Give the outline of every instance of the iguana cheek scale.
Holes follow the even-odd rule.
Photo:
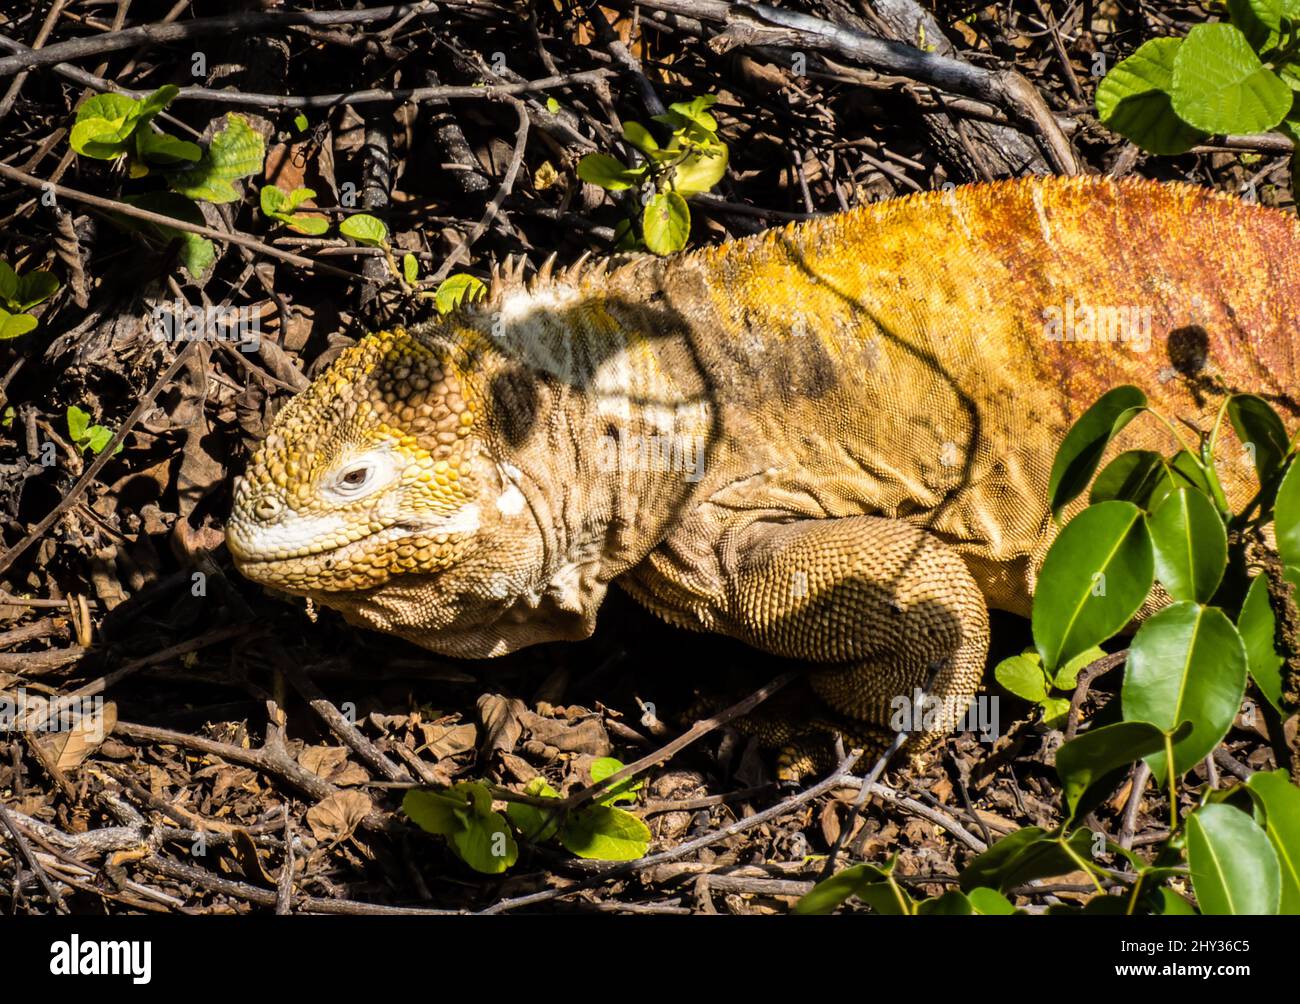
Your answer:
[[[809,684],[832,713],[882,735],[896,702],[924,686],[950,710],[915,742],[919,748],[950,730],[979,686],[988,644],[988,606],[1028,613],[1036,572],[1056,530],[1045,503],[1052,458],[1070,423],[1111,386],[1138,384],[1159,410],[1208,430],[1224,393],[1256,392],[1296,419],[1294,309],[1300,301],[1300,238],[1295,217],[1188,186],[1094,178],[1035,178],[906,197],[667,259],[645,257],[542,271],[527,282],[508,268],[484,300],[427,324],[370,335],[344,353],[280,413],[237,487],[226,541],[238,567],[252,579],[339,609],[349,620],[455,656],[488,657],[544,640],[586,638],[611,581],[674,625],[725,634],[809,665]],[[1168,435],[1156,422],[1133,422],[1112,448],[1170,450]],[[1219,472],[1231,500],[1254,494],[1250,465],[1227,460]],[[773,724],[778,740],[794,739],[805,722]]]

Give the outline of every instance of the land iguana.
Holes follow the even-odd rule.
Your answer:
[[[724,634],[808,666],[807,683],[822,704],[775,726],[787,777],[806,772],[818,759],[801,737],[832,722],[854,723],[871,742],[887,742],[896,701],[921,687],[943,710],[913,742],[919,749],[951,730],[980,684],[988,646],[988,606],[1028,614],[1037,571],[1056,530],[1046,499],[1053,456],[1072,421],[1113,385],[1138,384],[1158,410],[1208,429],[1226,392],[1259,392],[1294,420],[1299,343],[1292,332],[1300,296],[1300,231],[1295,217],[1187,185],[1091,178],[1035,178],[908,196],[679,255],[541,269],[527,282],[516,268],[496,274],[487,297],[428,323],[371,334],[347,350],[281,411],[236,487],[226,542],[238,568],[253,581],[339,609],[349,622],[392,633],[449,656],[492,657],[541,641],[587,637],[611,582],[675,626]],[[1126,428],[1113,449],[1170,449],[1169,430],[1142,420]],[[1254,492],[1245,464],[1225,463],[1220,475],[1231,500],[1242,502]]]

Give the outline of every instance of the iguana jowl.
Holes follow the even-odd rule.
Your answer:
[[[611,581],[674,625],[722,633],[809,665],[811,687],[834,712],[879,730],[897,699],[924,685],[950,709],[922,743],[950,729],[979,685],[988,644],[987,605],[1027,614],[1037,569],[1055,532],[1045,501],[1052,458],[1070,423],[1104,391],[1123,382],[1140,385],[1160,410],[1208,428],[1225,392],[1260,392],[1296,419],[1294,309],[1300,298],[1300,232],[1294,217],[1186,186],[1098,179],[1031,179],[908,197],[679,256],[499,278],[485,300],[421,327],[374,334],[348,350],[281,412],[236,489],[227,545],[245,576],[339,609],[349,620],[454,656],[492,657],[538,641],[587,637]],[[1114,448],[1170,448],[1158,423],[1133,422]],[[1248,465],[1226,463],[1220,473],[1231,498],[1241,502],[1252,492]]]

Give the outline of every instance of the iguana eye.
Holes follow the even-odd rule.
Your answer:
[[[354,493],[365,487],[373,477],[373,468],[367,464],[359,464],[346,469],[339,474],[336,487],[339,491],[347,494]]]

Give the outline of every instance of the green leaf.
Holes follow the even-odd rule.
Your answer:
[[[1300,565],[1300,463],[1292,461],[1279,487],[1274,505],[1276,543],[1279,554],[1287,565]]]
[[[1264,807],[1265,829],[1276,853],[1280,867],[1281,891],[1279,912],[1288,915],[1300,915],[1300,789],[1290,782],[1284,770],[1255,772],[1246,783],[1247,788]]]
[[[1113,500],[1129,501],[1146,510],[1154,508],[1173,487],[1172,477],[1163,458],[1154,451],[1135,450],[1121,453],[1102,469],[1093,483],[1089,498],[1091,504]]]
[[[645,167],[629,168],[610,156],[598,153],[589,153],[578,162],[577,173],[580,179],[610,191],[617,191],[630,188],[639,183],[645,174]]]
[[[17,287],[13,295],[11,305],[20,311],[27,310],[52,296],[60,287],[60,283],[55,275],[47,270],[34,270],[23,274],[18,280]]]
[[[1209,754],[1226,734],[1240,707],[1246,681],[1246,651],[1237,629],[1220,609],[1183,601],[1168,606],[1144,622],[1132,640],[1125,677],[1121,692],[1123,717],[1127,721],[1146,721],[1170,733],[1184,721],[1192,722],[1192,732],[1174,744],[1175,772],[1180,776]],[[1165,776],[1165,754],[1161,752],[1146,759],[1157,779]]]
[[[262,187],[259,194],[260,207],[264,215],[282,222],[296,231],[310,235],[320,235],[328,229],[328,221],[321,216],[300,214],[293,212],[300,204],[315,197],[315,191],[309,188],[300,187],[287,194],[274,185],[267,184]]]
[[[659,150],[659,145],[651,133],[639,123],[632,121],[624,123],[622,138],[637,149],[648,155]],[[622,165],[614,161],[621,170]]]
[[[1157,915],[1166,916],[1196,916],[1196,910],[1187,900],[1167,887],[1162,887],[1157,890],[1158,906],[1153,912]]]
[[[1032,611],[1032,630],[1036,647],[1048,671],[1117,633],[1130,621],[1145,599],[1154,579],[1153,551],[1141,510],[1129,502],[1110,501],[1085,509],[1061,531],[1049,550],[1038,576]]]
[[[1244,34],[1230,24],[1214,23],[1194,26],[1175,56],[1172,83],[1172,104],[1177,115],[1189,125],[1210,133],[1248,133],[1264,131],[1276,126],[1291,109],[1293,95],[1286,83],[1263,65]]]
[[[999,684],[1012,693],[1031,702],[1040,703],[1048,697],[1048,680],[1037,653],[1027,652],[1004,659],[995,667],[994,674]]]
[[[183,140],[168,134],[157,132],[147,126],[135,130],[133,137],[135,143],[137,156],[142,160],[172,164],[180,162],[198,162],[202,156],[202,150],[197,144]]]
[[[665,255],[680,251],[685,247],[690,231],[690,212],[685,200],[675,192],[663,192],[655,195],[645,207],[643,218],[643,231],[647,248],[654,254]]]
[[[306,115],[301,112],[297,112],[293,117],[292,122],[296,130],[301,133],[307,129],[309,125],[309,121]]]
[[[133,102],[134,108],[129,117],[138,124],[146,123],[163,110],[179,94],[180,88],[172,83],[162,86],[139,102]]]
[[[447,314],[463,303],[471,303],[486,292],[486,286],[482,281],[468,274],[459,273],[451,275],[440,283],[435,293],[435,305],[440,314]]]
[[[717,132],[717,120],[706,110],[715,105],[718,97],[711,95],[700,95],[687,102],[676,102],[669,106],[671,112],[675,112],[683,118],[697,125],[708,132]]]
[[[1000,891],[987,887],[976,887],[967,891],[967,897],[976,912],[981,915],[1012,915],[1015,911],[1013,904]]]
[[[552,96],[548,96],[546,100],[546,109],[553,115],[559,114],[561,110],[561,106],[557,99]]]
[[[612,805],[620,802],[635,803],[637,799],[635,792],[643,787],[644,781],[634,778],[629,778],[616,784],[596,799],[599,804]],[[623,769],[625,765],[614,757],[601,757],[591,763],[590,771],[593,782],[597,783]]]
[[[1065,823],[1069,825],[1079,814],[1080,803],[1091,788],[1097,787],[1117,770],[1164,748],[1164,731],[1148,722],[1123,721],[1083,733],[1061,747],[1056,754],[1055,765],[1063,786],[1063,795],[1070,811]]]
[[[1105,126],[1131,140],[1141,148],[1153,154],[1173,155],[1185,152],[1206,138],[1207,134],[1188,125],[1175,114],[1172,102],[1173,70],[1176,54],[1183,43],[1181,39],[1161,38],[1146,42],[1128,58],[1115,65],[1097,88],[1096,103],[1099,118]]]
[[[1281,0],[1226,0],[1226,5],[1230,14],[1232,23],[1245,35],[1252,48],[1259,51],[1276,43],[1281,24],[1282,6]]]
[[[1059,519],[1061,510],[1087,487],[1109,443],[1147,404],[1147,398],[1141,390],[1128,384],[1113,389],[1102,396],[1075,422],[1062,442],[1055,457],[1049,481],[1049,499],[1054,519]]]
[[[1276,412],[1266,401],[1254,395],[1234,394],[1229,399],[1227,407],[1228,417],[1240,442],[1251,449],[1253,460],[1261,485],[1265,485],[1277,473],[1288,450],[1288,438],[1283,424]]]
[[[1194,490],[1180,488],[1170,494],[1147,520],[1154,551],[1156,577],[1174,599],[1206,603],[1213,595],[1225,572],[1227,560],[1227,539],[1225,527],[1214,506],[1206,496]]]
[[[414,285],[418,282],[419,268],[418,261],[414,255],[410,253],[405,253],[402,259],[402,266],[404,279],[408,285]]]
[[[145,231],[160,236],[164,241],[177,240],[180,245],[180,262],[192,278],[198,279],[216,259],[216,249],[211,241],[198,235],[163,225],[143,222],[115,214],[114,221],[126,229]],[[123,197],[123,201],[147,210],[197,225],[204,225],[205,221],[197,205],[188,199],[171,192],[153,192]]]
[[[1202,915],[1276,914],[1279,910],[1281,894],[1281,876],[1277,856],[1267,835],[1247,814],[1227,804],[1205,804],[1188,816],[1186,842],[1188,860],[1192,883]]]
[[[671,183],[673,188],[678,194],[685,196],[708,191],[722,179],[728,164],[728,149],[719,142],[705,146],[701,146],[691,152],[673,168]]]
[[[463,782],[445,791],[409,790],[404,797],[402,809],[410,818],[425,831],[446,837],[450,849],[473,869],[485,874],[499,874],[513,865],[517,859],[518,849],[504,817],[491,808],[492,799],[484,784]]]
[[[1285,714],[1282,704],[1282,668],[1284,660],[1275,650],[1275,618],[1271,607],[1266,578],[1262,573],[1252,579],[1239,615],[1237,627],[1245,646],[1249,674],[1267,701],[1280,713]]]
[[[566,849],[580,857],[614,861],[635,860],[645,855],[651,838],[651,832],[639,818],[621,809],[603,805],[591,805],[572,814],[561,829],[560,840]]]
[[[1073,690],[1077,685],[1077,678],[1080,671],[1107,655],[1101,648],[1093,646],[1069,660],[1057,671],[1054,682],[1056,688],[1067,691]]]
[[[563,817],[563,810],[549,810],[519,802],[508,802],[507,807],[507,815],[526,841],[540,843],[551,839],[558,833]],[[544,778],[539,775],[531,779],[524,788],[524,793],[530,796],[559,799],[558,793],[548,784]]]
[[[88,413],[76,406],[68,406],[66,410],[66,419],[70,437],[74,443],[79,445],[86,440],[91,417]]]
[[[372,215],[363,213],[356,213],[345,218],[340,224],[339,229],[341,234],[352,239],[365,246],[382,247],[387,242],[388,228],[382,221]]]
[[[76,153],[96,159],[114,159],[128,152],[126,144],[137,122],[140,102],[121,94],[107,93],[93,96],[79,106],[73,127],[69,135],[69,143]]]
[[[955,916],[969,916],[975,913],[973,905],[966,895],[958,890],[950,889],[938,897],[925,900],[919,903],[916,908],[916,915]]]
[[[37,319],[30,314],[22,313],[12,313],[0,307],[0,341],[17,338],[37,327],[38,323]]]
[[[911,898],[891,877],[896,858],[891,860],[888,866],[880,868],[867,864],[852,866],[820,882],[799,900],[794,909],[796,915],[827,915],[851,896],[857,896],[879,914],[895,916],[911,914],[915,908]]]
[[[233,113],[226,113],[226,124],[221,131],[215,134],[198,164],[190,169],[169,174],[168,183],[173,190],[187,197],[217,203],[236,201],[240,196],[229,182],[233,180],[255,174],[261,169],[264,156],[264,145],[261,136],[253,130],[244,117]]]
[[[19,285],[19,279],[17,273],[7,262],[0,260],[0,299],[10,301],[16,296]]]
[[[94,425],[88,430],[84,448],[89,448],[92,453],[99,454],[105,449],[114,436],[112,430],[100,425]]]
[[[972,860],[961,873],[959,883],[962,890],[970,890],[977,886],[986,885],[1002,890],[1034,879],[1069,873],[1079,869],[1079,858],[1086,862],[1091,858],[1091,833],[1086,830],[1077,830],[1065,840],[1047,834],[1039,827],[1027,827],[1009,834]]]

